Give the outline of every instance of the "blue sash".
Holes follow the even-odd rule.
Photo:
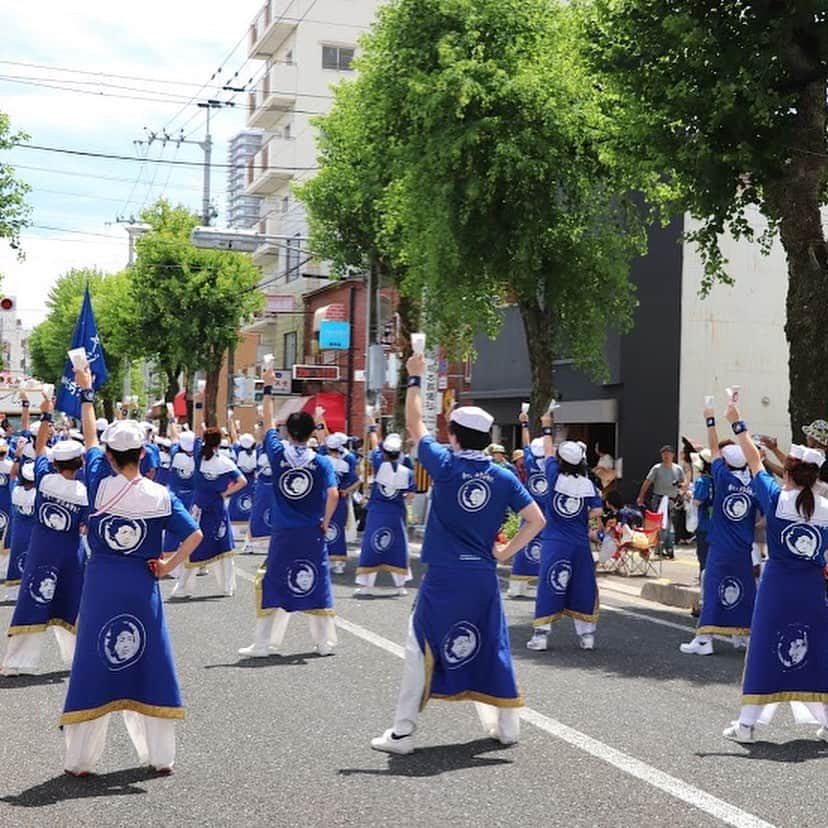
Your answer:
[[[250,473],[247,485],[242,489],[231,496],[228,507],[229,516],[231,521],[236,522],[247,522],[250,518],[254,502],[255,483],[252,479],[252,473]]]
[[[591,550],[588,543],[576,544],[554,540],[544,540],[542,544],[540,568],[537,590],[534,626],[542,626],[557,621],[563,614],[587,622],[597,622],[599,614],[599,597]]]
[[[366,574],[383,571],[406,575],[409,571],[408,562],[408,545],[405,521],[405,512],[392,502],[377,500],[368,509],[357,574]]]
[[[508,629],[502,607],[496,571],[473,568],[432,566],[430,566],[421,584],[412,620],[413,628],[426,662],[426,680],[423,705],[431,698],[446,700],[473,700],[501,707],[519,707],[524,703],[517,687],[510,649]]]
[[[271,536],[265,570],[258,575],[256,585],[257,610],[261,615],[274,608],[281,608],[289,612],[301,611],[333,616],[333,599],[325,540],[318,525],[300,528],[276,529]]]
[[[764,704],[786,701],[820,702],[828,703],[828,607],[825,595],[825,581],[821,569],[808,562],[785,562],[771,559],[766,563],[758,590],[743,683],[743,704]]]
[[[249,533],[251,538],[271,537],[271,518],[275,497],[273,486],[272,475],[265,475],[260,472],[255,483],[253,503],[250,515],[250,526]]]
[[[95,554],[89,561],[80,609],[80,620],[75,655],[61,725],[91,720],[117,710],[130,710],[154,717],[180,719],[184,715],[158,582],[148,569],[146,560],[136,557]]]
[[[203,539],[191,556],[185,566],[189,568],[199,567],[234,553],[235,543],[232,526],[223,498],[219,497],[201,508],[199,527],[203,534]]]
[[[74,633],[84,576],[84,561],[77,532],[64,532],[52,530],[38,523],[33,528],[21,580],[20,590],[8,633],[12,635],[39,632],[52,625],[59,625]]]
[[[734,636],[750,635],[756,590],[750,549],[723,553],[722,546],[714,544],[710,546],[703,576],[703,604],[697,632],[701,634],[718,634]]]
[[[340,498],[337,507],[331,520],[326,538],[329,560],[343,561],[347,560],[347,546],[345,534],[345,529],[348,513],[348,498]]]

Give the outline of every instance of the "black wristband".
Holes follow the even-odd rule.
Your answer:
[[[81,403],[88,403],[95,404],[95,393],[93,389],[89,388],[84,388],[80,390],[80,397]]]
[[[320,423],[315,426],[315,429],[318,431],[324,431],[325,429],[325,425]]]
[[[409,388],[415,387],[419,388],[422,384],[422,376],[409,376],[407,384]]]
[[[203,409],[203,403],[199,402],[196,402],[194,407],[197,410]]]
[[[50,423],[52,422],[53,417],[51,412],[43,412],[40,417],[40,421]]]
[[[368,433],[376,433],[377,431],[377,426],[375,425],[371,425],[369,426],[368,427]]]
[[[522,428],[527,429],[530,427],[529,423],[527,422],[523,422],[521,425]]]
[[[715,417],[707,417],[705,423],[706,421],[706,427],[710,428],[715,427],[716,423]]]
[[[554,429],[551,427],[542,427],[542,435],[551,437],[554,436]]]
[[[272,396],[273,392],[273,386],[271,385],[265,385],[263,388],[263,395],[266,396]]]
[[[747,431],[748,429],[747,425],[744,420],[738,420],[732,424],[732,430],[735,436],[743,433]]]
[[[21,408],[29,408],[31,403],[27,400],[23,400],[22,402],[21,400]]]

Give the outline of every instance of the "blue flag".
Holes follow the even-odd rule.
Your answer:
[[[80,313],[73,337],[71,349],[85,347],[87,359],[93,376],[93,389],[97,389],[108,380],[108,372],[88,289],[87,286]],[[74,372],[71,362],[67,357],[57,396],[55,408],[76,419],[81,416],[80,390],[75,383]]]

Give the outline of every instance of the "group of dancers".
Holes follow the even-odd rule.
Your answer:
[[[173,427],[168,439],[152,441],[146,425],[130,420],[96,421],[90,371],[75,372],[82,395],[82,432],[54,441],[51,399],[42,400],[40,422],[32,424],[24,407],[24,428],[12,446],[0,444],[0,474],[12,481],[6,509],[9,588],[18,590],[2,672],[6,676],[36,671],[47,629],[54,630],[63,659],[72,666],[62,720],[66,745],[65,770],[78,776],[94,772],[105,746],[109,716],[120,710],[140,760],[167,774],[175,762],[175,723],[184,713],[157,580],[177,574],[172,597],[192,596],[198,568],[213,569],[223,594],[234,595],[232,503],[268,538],[267,557],[256,578],[253,642],[238,652],[246,658],[264,658],[280,650],[292,612],[305,612],[319,656],[329,655],[337,643],[331,575],[348,560],[344,541],[351,495],[358,484],[355,459],[343,434],[329,434],[323,421],[303,411],[289,415],[284,441],[273,426],[272,371],[264,372],[264,433],[260,442],[245,434],[224,447],[221,430],[207,427],[200,435]],[[547,650],[550,625],[564,615],[571,617],[582,649],[594,648],[599,598],[590,544],[600,538],[601,495],[587,474],[585,445],[570,440],[555,444],[552,413],[541,417],[542,435],[532,440],[528,414],[521,413],[528,485],[488,455],[493,417],[479,407],[458,407],[449,416],[449,446],[442,446],[425,430],[420,395],[425,359],[417,354],[409,359],[405,425],[433,485],[421,559],[427,567],[409,625],[401,687],[393,726],[370,743],[376,750],[404,754],[412,752],[419,713],[429,699],[474,701],[486,733],[508,745],[518,740],[522,697],[517,687],[496,567],[513,559],[511,589],[517,595],[532,577],[538,581],[531,650]],[[735,404],[726,410],[735,440],[719,443],[713,411],[706,411],[715,493],[700,626],[689,652],[710,652],[714,633],[749,641],[741,714],[724,736],[751,742],[756,725],[769,721],[778,702],[791,701],[798,720],[820,723],[819,737],[828,739],[828,610],[822,571],[828,546],[828,501],[815,491],[824,454],[806,446],[793,446],[785,461],[781,486],[766,469]],[[389,572],[399,592],[410,579],[404,505],[415,487],[400,434],[380,436],[374,424],[368,432],[373,485],[357,574],[357,590],[371,589],[379,572]],[[757,589],[747,547],[757,508],[766,516],[769,557]],[[502,546],[495,542],[508,510],[521,516],[517,533]]]

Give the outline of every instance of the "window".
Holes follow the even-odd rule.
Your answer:
[[[297,233],[294,238],[288,239],[286,249],[286,282],[294,281],[300,277],[300,234]]]
[[[341,71],[350,71],[355,52],[355,47],[322,46],[322,68],[327,69]]]
[[[285,333],[283,337],[284,363],[286,369],[291,369],[296,364],[297,358],[297,334],[294,330],[294,332]]]
[[[289,209],[289,196],[283,196],[281,204],[281,210],[283,214],[288,213]]]

